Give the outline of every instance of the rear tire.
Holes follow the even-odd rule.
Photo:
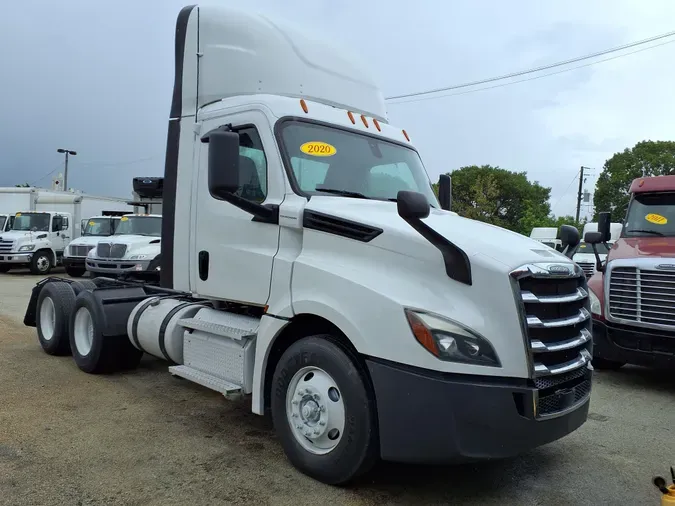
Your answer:
[[[82,277],[86,273],[86,269],[83,267],[79,267],[67,266],[69,267],[65,267],[66,274],[71,277],[78,277],[76,278]]]
[[[626,362],[621,362],[613,361],[601,358],[593,358],[592,364],[596,369],[601,370],[617,370],[626,365]]]
[[[126,334],[117,336],[103,336],[105,317],[102,309],[91,291],[85,290],[78,294],[70,320],[70,342],[74,360],[79,368],[85,372],[92,374],[103,374],[110,373],[137,365],[142,353],[131,345]]]
[[[11,270],[11,266],[6,264],[0,264],[0,273],[6,273],[10,271]]]
[[[43,350],[49,355],[70,355],[69,320],[75,304],[75,293],[68,283],[62,282],[49,282],[41,289],[36,308],[36,324],[39,342]]]
[[[351,352],[330,335],[319,335],[304,338],[294,343],[284,352],[274,372],[271,396],[271,409],[274,426],[287,457],[296,468],[305,474],[324,483],[333,485],[344,484],[369,471],[378,459],[379,449],[374,396],[367,375]]]
[[[91,291],[97,288],[97,285],[93,281],[86,279],[82,279],[71,283],[71,286],[75,294],[76,295],[85,290]]]
[[[47,275],[51,270],[53,264],[51,251],[47,250],[40,250],[34,254],[31,260],[30,266],[30,270],[32,274],[37,275]]]

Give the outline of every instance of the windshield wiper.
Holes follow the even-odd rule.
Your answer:
[[[334,194],[344,196],[352,197],[357,198],[368,199],[370,198],[363,194],[362,193],[339,189],[325,188],[320,188],[322,189],[317,188],[316,191]]]
[[[664,234],[658,231],[650,230],[636,229],[632,229],[630,230],[626,230],[625,233],[630,233],[634,232],[639,233],[647,233],[656,235],[660,236],[664,236]]]

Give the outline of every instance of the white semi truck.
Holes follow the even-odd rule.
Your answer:
[[[33,274],[48,274],[52,268],[62,264],[64,252],[71,240],[81,235],[81,220],[90,216],[99,214],[104,210],[131,212],[133,208],[123,199],[101,197],[69,192],[44,190],[35,188],[0,188],[0,210],[13,213],[14,219],[11,230],[0,233],[0,272],[6,272],[12,269],[29,267]]]
[[[391,461],[436,463],[508,457],[563,437],[581,426],[587,418],[592,383],[590,316],[585,276],[570,259],[580,239],[577,229],[563,226],[560,237],[565,244],[564,255],[524,236],[449,213],[449,178],[441,177],[438,201],[418,153],[405,130],[389,124],[382,95],[365,68],[334,48],[267,16],[220,7],[191,5],[179,12],[176,29],[176,74],[169,122],[164,180],[161,246],[161,286],[99,278],[93,283],[48,277],[34,287],[24,324],[36,327],[41,347],[49,354],[71,354],[80,370],[90,373],[108,373],[136,367],[143,352],[169,361],[169,372],[234,398],[245,397],[256,415],[270,414],[282,446],[292,465],[324,483],[342,484],[367,471],[380,458]]]
[[[82,235],[69,243],[68,247],[64,250],[63,263],[67,274],[72,277],[82,277],[86,272],[85,260],[92,249],[96,248],[97,244],[104,238],[111,236],[119,225],[121,216],[127,213],[121,212],[107,212],[99,216],[93,216],[83,221],[81,225]]]

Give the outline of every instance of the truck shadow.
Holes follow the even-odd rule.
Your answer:
[[[654,369],[636,366],[626,366],[616,371],[596,371],[595,376],[598,380],[606,382],[619,387],[643,388],[650,391],[675,393],[675,376],[672,370],[660,369]]]

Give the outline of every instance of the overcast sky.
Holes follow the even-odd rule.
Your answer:
[[[5,4],[0,19],[0,187],[25,182],[48,187],[64,157],[55,152],[60,146],[79,152],[72,160],[69,185],[93,194],[129,196],[132,176],[162,175],[166,133],[173,79],[173,38],[176,14],[186,2],[175,0],[96,1],[92,0],[24,0]],[[577,183],[572,181],[580,165],[595,167],[596,178],[606,158],[644,139],[675,140],[674,60],[675,43],[566,73],[484,91],[388,106],[391,123],[406,129],[421,152],[431,177],[470,164],[491,164],[528,173],[529,177],[553,188],[551,201],[555,215],[574,213]],[[351,0],[248,0],[242,5],[288,17],[354,50],[371,65],[386,97],[475,80],[572,58],[675,30],[675,2],[668,0],[597,0],[556,2],[480,0],[453,1]],[[592,191],[594,179],[590,177],[586,186]]]

